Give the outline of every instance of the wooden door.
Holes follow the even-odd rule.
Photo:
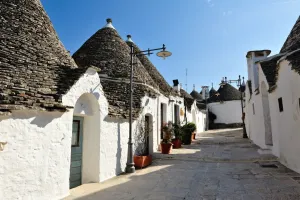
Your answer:
[[[72,136],[71,158],[70,175],[70,188],[73,188],[78,186],[81,185],[82,172],[81,167],[82,169],[82,155],[83,135],[83,118],[81,117],[73,117]]]

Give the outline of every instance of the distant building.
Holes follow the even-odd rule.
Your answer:
[[[241,99],[241,95],[240,91],[228,83],[225,83],[225,85],[221,85],[217,92],[213,87],[209,92],[210,96],[208,100],[207,99],[208,106],[208,110],[215,115],[216,115],[216,119],[212,122],[211,120],[210,123],[210,128],[212,129],[225,128],[230,128],[241,127],[242,125],[242,120]]]

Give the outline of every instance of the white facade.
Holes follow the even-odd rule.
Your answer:
[[[300,81],[300,77],[298,73],[291,69],[290,63],[283,56],[277,63],[279,69],[278,72],[278,77],[276,83],[277,87],[274,91],[269,92],[269,86],[264,73],[259,63],[258,64],[259,90],[257,95],[253,88],[253,93],[250,98],[249,86],[246,90],[246,127],[249,138],[262,149],[266,149],[279,158],[280,162],[295,171],[300,173],[300,159],[298,155],[300,154],[300,149],[299,145],[300,137],[298,133],[300,128],[300,107],[299,103],[300,93],[299,89]],[[279,111],[279,98],[282,98],[283,107],[283,111]],[[254,106],[254,113],[253,110],[253,104]]]
[[[4,199],[58,199],[68,195],[69,187],[70,160],[71,146],[72,128],[73,110],[64,113],[60,112],[40,112],[24,110],[22,111],[13,111],[11,116],[3,117],[0,118],[0,142],[7,142],[7,144],[0,154],[0,196]],[[99,105],[103,105],[99,110],[93,110],[98,118],[97,112],[102,109],[105,113],[105,102],[107,104],[105,100],[101,89],[99,86],[99,77],[95,70],[89,69],[77,82],[63,98],[63,104],[70,106],[74,106],[81,95],[88,94],[94,90],[94,94],[100,94],[98,100],[94,97],[96,102],[97,100]],[[99,174],[90,174],[87,169],[83,166],[83,180],[95,180],[99,179]],[[73,114],[86,116],[93,115],[90,109],[84,105],[90,105],[89,102],[83,102],[81,111]],[[97,166],[97,161],[93,161],[92,158],[86,158],[84,153],[83,159],[92,162],[91,167]],[[88,130],[90,135],[95,131],[97,127],[94,129]],[[91,152],[91,150],[86,150],[86,153]]]
[[[7,200],[26,199],[38,199],[42,200],[57,199],[63,198],[69,194],[69,178],[70,174],[72,127],[73,116],[79,116],[84,117],[83,132],[82,177],[82,183],[101,182],[111,178],[119,174],[125,170],[127,158],[127,146],[129,130],[129,125],[128,120],[122,119],[118,119],[108,116],[108,103],[104,95],[98,74],[94,69],[90,68],[72,87],[67,94],[63,96],[62,100],[64,105],[75,107],[67,112],[44,112],[24,110],[20,111],[13,111],[11,116],[0,117],[0,142],[8,142],[0,153],[0,197]],[[167,97],[159,95],[155,98],[150,98],[147,96],[141,99],[142,105],[142,109],[139,118],[133,122],[133,133],[135,133],[137,125],[145,115],[152,117],[152,134],[150,137],[150,153],[157,151],[161,140],[161,122],[175,121],[175,105],[179,110],[185,110],[184,105],[184,101],[182,97]],[[204,130],[204,122],[205,114],[198,110],[195,101],[192,107],[191,114],[187,114],[188,120],[197,124],[197,131],[200,132]],[[184,121],[184,116],[177,112],[180,122]],[[163,119],[161,117],[161,107],[164,110]]]
[[[197,128],[196,132],[199,133],[203,132],[205,131],[206,123],[205,125],[206,119],[206,114],[205,110],[199,110],[197,106],[196,107],[196,102],[195,100],[192,106],[191,105],[191,110],[186,112],[187,122],[191,122],[195,123]]]
[[[220,123],[229,124],[242,123],[241,115],[242,115],[241,105],[241,101],[239,100],[234,100],[232,101],[225,101],[221,103],[220,102],[210,103],[208,105],[208,109],[217,116],[216,120],[214,120],[214,123]]]

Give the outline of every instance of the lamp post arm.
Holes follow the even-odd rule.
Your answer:
[[[162,50],[165,51],[166,48],[164,44],[163,43],[163,47],[161,48],[150,49],[137,52],[134,52],[134,55],[138,56],[141,55],[147,55],[154,54],[150,52]]]

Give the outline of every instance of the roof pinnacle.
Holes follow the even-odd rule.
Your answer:
[[[106,28],[110,28],[115,29],[113,25],[112,24],[112,19],[111,18],[107,18],[106,20],[107,24],[103,27]]]
[[[134,43],[132,39],[131,38],[132,36],[131,35],[127,35],[127,39],[126,42]]]

